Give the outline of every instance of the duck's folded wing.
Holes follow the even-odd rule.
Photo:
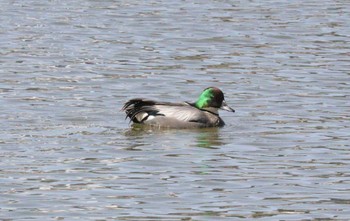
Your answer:
[[[179,104],[165,105],[159,104],[154,106],[154,108],[158,110],[158,114],[165,116],[165,117],[175,119],[180,121],[189,122],[202,122],[205,116],[202,111],[196,108],[185,103],[183,104]]]
[[[127,101],[122,109],[126,112],[127,117],[129,117],[131,121],[138,123],[142,123],[148,120],[152,120],[157,117],[165,117],[170,119],[174,119],[179,121],[192,122],[201,122],[204,116],[202,112],[198,109],[192,106],[187,103],[178,103],[158,102],[150,100],[139,98],[138,98]]]

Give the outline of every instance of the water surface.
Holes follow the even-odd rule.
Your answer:
[[[344,1],[186,1],[40,1],[7,1],[0,3],[0,132],[0,220],[249,220],[347,220],[350,216],[349,141],[350,47],[349,36],[350,4]],[[120,110],[124,102],[133,97],[144,97],[167,101],[194,101],[203,89],[209,86],[217,86],[224,91],[227,103],[235,109],[236,113],[221,112],[226,126],[220,129],[186,130],[156,130],[132,128]]]

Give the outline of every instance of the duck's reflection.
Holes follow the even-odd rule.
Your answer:
[[[148,143],[150,143],[144,140],[146,136],[151,136],[154,143],[154,136],[161,137],[173,137],[170,139],[177,139],[176,137],[177,135],[180,143],[186,143],[185,138],[188,138],[188,146],[195,146],[203,148],[213,149],[217,149],[221,146],[225,144],[224,140],[221,137],[220,132],[220,128],[210,128],[188,129],[181,129],[183,130],[172,129],[158,128],[140,124],[134,124],[123,134],[129,139],[138,140],[142,140]],[[193,138],[195,138],[195,142],[187,136],[189,135]]]
[[[197,132],[198,132],[196,136],[197,145],[196,146],[203,148],[216,149],[225,144],[222,139],[220,135],[220,128],[207,128],[200,130],[198,128]]]

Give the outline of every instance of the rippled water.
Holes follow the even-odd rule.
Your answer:
[[[350,218],[350,159],[349,144],[350,102],[350,45],[349,38],[350,4],[345,1],[223,1],[42,1],[1,1],[0,6],[0,132],[0,220],[7,220],[250,220],[346,220]],[[154,130],[131,128],[120,109],[125,101],[134,97],[144,97],[167,101],[193,101],[207,86],[218,86],[224,91],[227,103],[236,109],[236,113],[221,112],[227,125],[220,129],[186,130]]]

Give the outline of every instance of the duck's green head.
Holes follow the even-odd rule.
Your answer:
[[[213,108],[221,109],[226,110],[232,112],[234,112],[234,110],[226,104],[225,100],[224,99],[224,95],[222,91],[218,88],[214,87],[208,87],[210,88],[206,88],[201,94],[198,99],[195,103],[195,106],[200,109]]]

